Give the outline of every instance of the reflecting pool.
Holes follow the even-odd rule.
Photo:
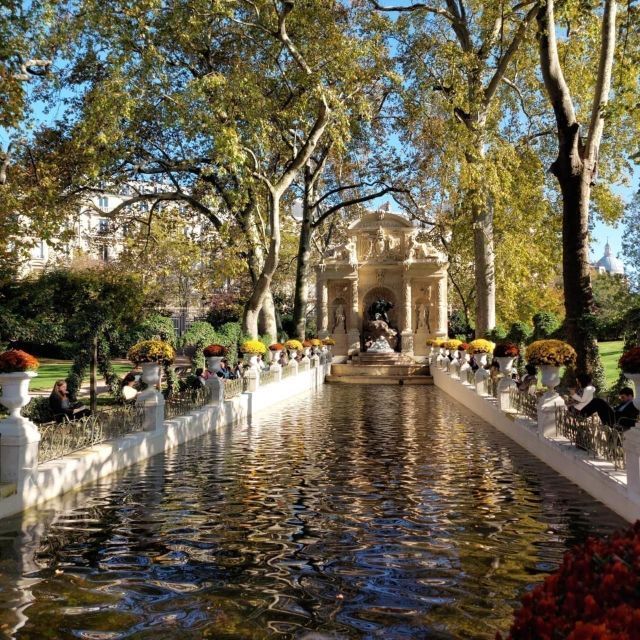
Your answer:
[[[497,630],[507,630],[518,597],[557,566],[565,550],[591,533],[603,534],[625,525],[623,521],[434,387],[362,386],[329,386],[310,396],[299,397],[252,422],[209,435],[51,503],[46,509],[3,522],[0,540],[0,634],[23,639],[62,638],[100,639],[141,638],[165,639],[358,638],[493,638]]]

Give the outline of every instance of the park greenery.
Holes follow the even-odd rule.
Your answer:
[[[640,40],[636,3],[538,0],[432,0],[427,2],[358,0],[186,0],[131,2],[123,0],[11,0],[0,7],[0,343],[34,347],[34,352],[74,360],[69,389],[75,394],[86,370],[91,371],[93,405],[97,373],[117,384],[111,361],[139,341],[161,336],[202,366],[202,348],[213,342],[227,347],[232,364],[243,341],[261,338],[263,343],[315,335],[310,273],[328,248],[344,240],[346,227],[370,204],[389,197],[449,257],[451,337],[509,340],[521,348],[535,339],[564,338],[577,350],[577,371],[601,372],[597,340],[630,340],[629,320],[639,307],[640,196],[626,209],[616,189],[627,182],[638,159]],[[62,250],[74,231],[68,222],[105,190],[130,194],[108,214],[112,231],[123,233],[124,249],[106,268],[79,254],[26,281],[20,266],[40,238]],[[625,223],[630,278],[593,274],[589,264],[589,230],[596,220]],[[178,341],[168,311],[171,307],[207,307],[210,312]]]

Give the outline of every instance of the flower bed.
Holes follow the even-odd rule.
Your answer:
[[[155,339],[150,340],[141,341],[129,349],[127,356],[131,362],[137,365],[143,363],[156,363],[166,365],[173,363],[175,356],[175,352],[173,348],[169,343]]]
[[[310,340],[312,347],[318,347],[322,346],[322,342],[321,340],[317,338],[314,338]]]
[[[494,357],[500,357],[515,358],[519,356],[520,352],[519,347],[515,344],[511,342],[503,342],[497,344],[493,352]]]
[[[261,342],[257,340],[247,340],[241,345],[240,349],[241,353],[251,355],[263,355],[267,349],[265,345]]]
[[[205,357],[224,357],[227,353],[227,348],[222,345],[216,344],[211,344],[203,349],[203,353]]]
[[[322,344],[326,345],[327,346],[334,346],[336,343],[334,339],[330,337],[327,337],[322,340]]]
[[[427,345],[425,346],[439,347],[443,346],[445,341],[442,339],[438,338],[435,338],[431,339],[427,339],[425,343]]]
[[[0,373],[14,373],[37,370],[39,366],[39,361],[33,356],[21,350],[11,349],[0,354]]]
[[[619,360],[619,367],[624,373],[635,374],[640,374],[640,347],[634,347],[622,355]]]
[[[536,341],[529,345],[526,351],[526,359],[528,363],[538,366],[548,365],[555,366],[571,366],[575,364],[577,356],[576,352],[568,343],[558,340],[549,339]]]
[[[523,597],[521,609],[516,612],[515,621],[508,636],[510,640],[624,640],[640,638],[640,521],[628,531],[605,539],[591,538],[565,555],[564,559],[558,570],[533,590]]]
[[[303,349],[303,345],[299,340],[295,339],[290,339],[285,342],[284,345],[285,348],[291,350],[297,350],[299,351]]]
[[[284,345],[280,343],[274,343],[269,346],[269,350],[272,351],[281,351],[284,349]]]
[[[468,352],[475,354],[488,354],[493,352],[495,346],[493,342],[483,339],[477,339],[469,343]]]
[[[451,351],[458,350],[460,346],[462,343],[462,341],[457,339],[451,339],[446,341],[445,341],[443,345],[445,349],[447,349]]]
[[[313,345],[311,341],[312,340],[304,340],[302,343],[302,347],[305,348],[311,348]]]
[[[458,350],[461,351],[467,351],[469,348],[469,344],[465,342],[463,342],[458,346]]]

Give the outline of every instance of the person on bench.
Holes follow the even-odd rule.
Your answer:
[[[601,398],[595,397],[583,408],[578,413],[583,416],[590,416],[596,413],[599,417],[602,423],[609,426],[614,426],[622,430],[626,430],[634,426],[639,414],[638,410],[633,403],[634,396],[633,389],[626,387],[621,390],[619,395],[620,403],[614,408],[605,400]]]
[[[85,406],[80,403],[76,403],[72,404],[69,398],[67,388],[67,384],[66,380],[62,379],[56,381],[49,398],[49,405],[54,417],[55,421],[59,423],[63,422],[65,418],[72,421],[90,415],[90,410]]]

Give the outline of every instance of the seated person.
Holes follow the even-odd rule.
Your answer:
[[[633,403],[634,394],[632,388],[626,387],[620,391],[619,397],[620,402],[615,408],[611,407],[607,401],[601,398],[596,397],[585,407],[580,411],[580,415],[586,416],[590,416],[596,413],[599,417],[602,423],[609,426],[615,426],[622,430],[628,429],[634,426],[639,414],[638,410]]]
[[[217,376],[226,379],[232,379],[235,377],[229,368],[227,358],[220,361],[219,369],[216,373]]]
[[[571,405],[575,411],[579,412],[587,406],[595,397],[596,390],[592,383],[592,379],[590,375],[586,374],[580,374],[577,376],[578,388],[570,389],[570,400],[573,401]]]
[[[90,410],[80,403],[76,403],[72,404],[69,398],[66,380],[62,379],[56,381],[49,398],[49,405],[54,417],[55,421],[59,423],[63,421],[65,417],[70,420],[75,420],[91,414]]]
[[[536,366],[531,364],[527,364],[525,368],[526,374],[518,384],[518,389],[520,392],[534,394],[537,386],[538,381],[537,376],[537,370]]]
[[[126,375],[122,381],[121,392],[122,398],[125,403],[132,402],[138,394],[138,391],[135,386],[136,382],[136,375],[131,372]]]
[[[192,384],[193,388],[203,388],[205,385],[206,379],[204,375],[204,368],[197,368],[195,371],[195,375],[193,376],[193,380]]]

